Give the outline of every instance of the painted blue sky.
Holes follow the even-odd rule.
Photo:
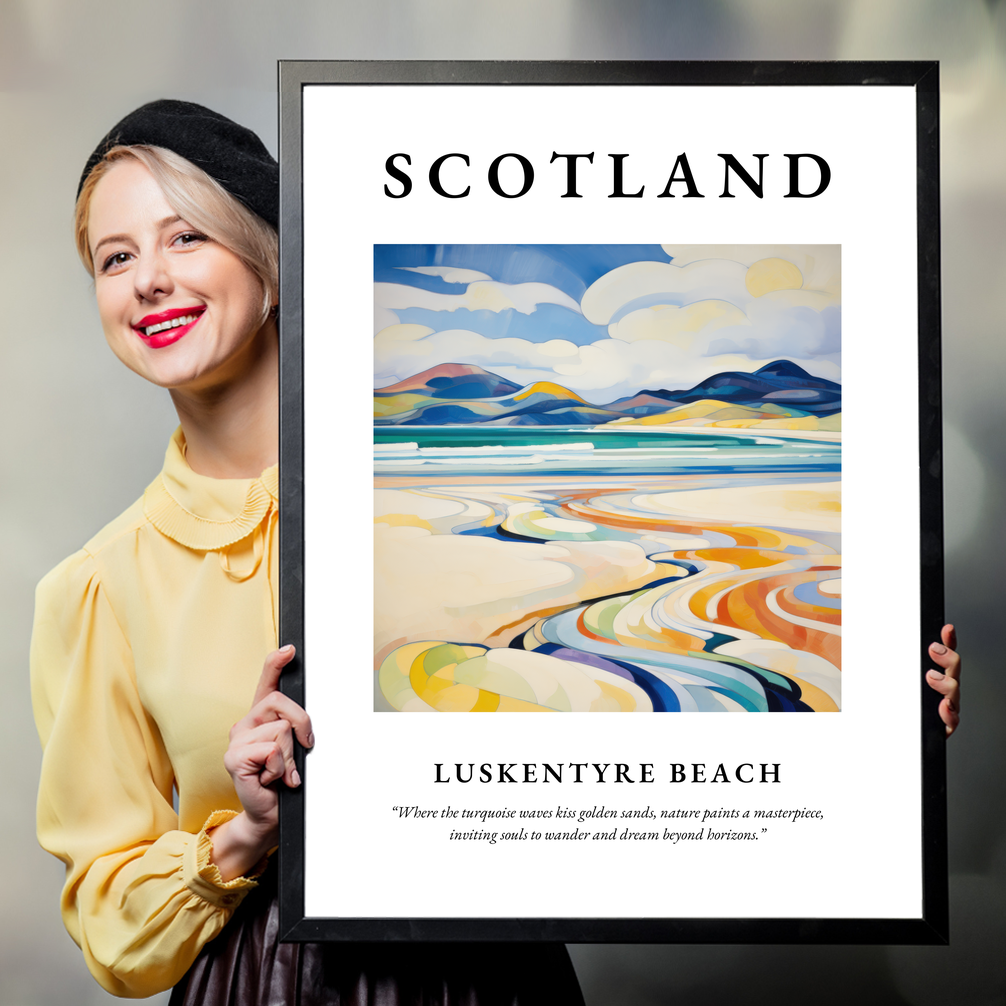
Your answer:
[[[376,245],[374,255],[375,299],[375,387],[383,387],[445,362],[474,364],[521,385],[552,380],[596,402],[609,401],[648,388],[687,389],[712,374],[728,370],[754,371],[771,360],[789,359],[818,376],[840,381],[840,247],[834,246],[512,245]]]

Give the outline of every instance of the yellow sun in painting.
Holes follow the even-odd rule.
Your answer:
[[[803,276],[799,269],[791,262],[778,258],[767,258],[755,262],[748,270],[745,277],[745,283],[748,291],[755,298],[767,293],[779,290],[801,289],[803,282]]]

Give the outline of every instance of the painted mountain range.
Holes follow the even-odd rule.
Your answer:
[[[521,387],[477,366],[446,363],[374,392],[374,425],[452,425],[485,424],[515,426],[549,426],[598,425],[607,423],[754,426],[815,430],[840,428],[841,385],[811,375],[792,362],[781,360],[769,363],[753,373],[731,372],[715,374],[689,390],[646,390],[611,403],[596,405],[558,384],[544,381]]]

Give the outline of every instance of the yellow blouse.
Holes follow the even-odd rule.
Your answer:
[[[61,902],[64,921],[98,983],[117,996],[145,997],[171,987],[183,976],[204,944],[217,935],[255,881],[242,877],[226,883],[209,859],[211,845],[205,831],[241,810],[223,761],[230,727],[248,712],[265,655],[276,646],[278,585],[277,524],[278,468],[272,467],[255,480],[218,480],[194,474],[184,459],[184,440],[179,429],[170,442],[163,469],[138,502],[45,577],[38,586],[31,654],[32,695],[36,722],[44,750],[37,814],[39,842],[67,865]]]

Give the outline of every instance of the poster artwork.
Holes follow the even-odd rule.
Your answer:
[[[292,224],[284,230],[285,558],[282,621],[302,660],[285,680],[287,695],[306,703],[320,743],[303,762],[305,787],[285,802],[285,930],[296,938],[830,943],[942,942],[947,930],[942,725],[924,671],[941,624],[937,70],[930,64],[300,64],[281,70],[285,202]],[[589,884],[600,863],[662,862],[639,882]],[[537,717],[536,713],[833,713],[822,716]],[[404,849],[452,869],[399,871]],[[896,548],[896,578],[878,574],[881,548]],[[510,712],[511,716],[415,716],[419,712]],[[897,375],[898,394],[881,394],[882,375]],[[472,867],[506,883],[472,884]]]
[[[741,712],[831,712],[841,710],[841,258],[839,245],[428,245],[374,245],[375,711]]]

